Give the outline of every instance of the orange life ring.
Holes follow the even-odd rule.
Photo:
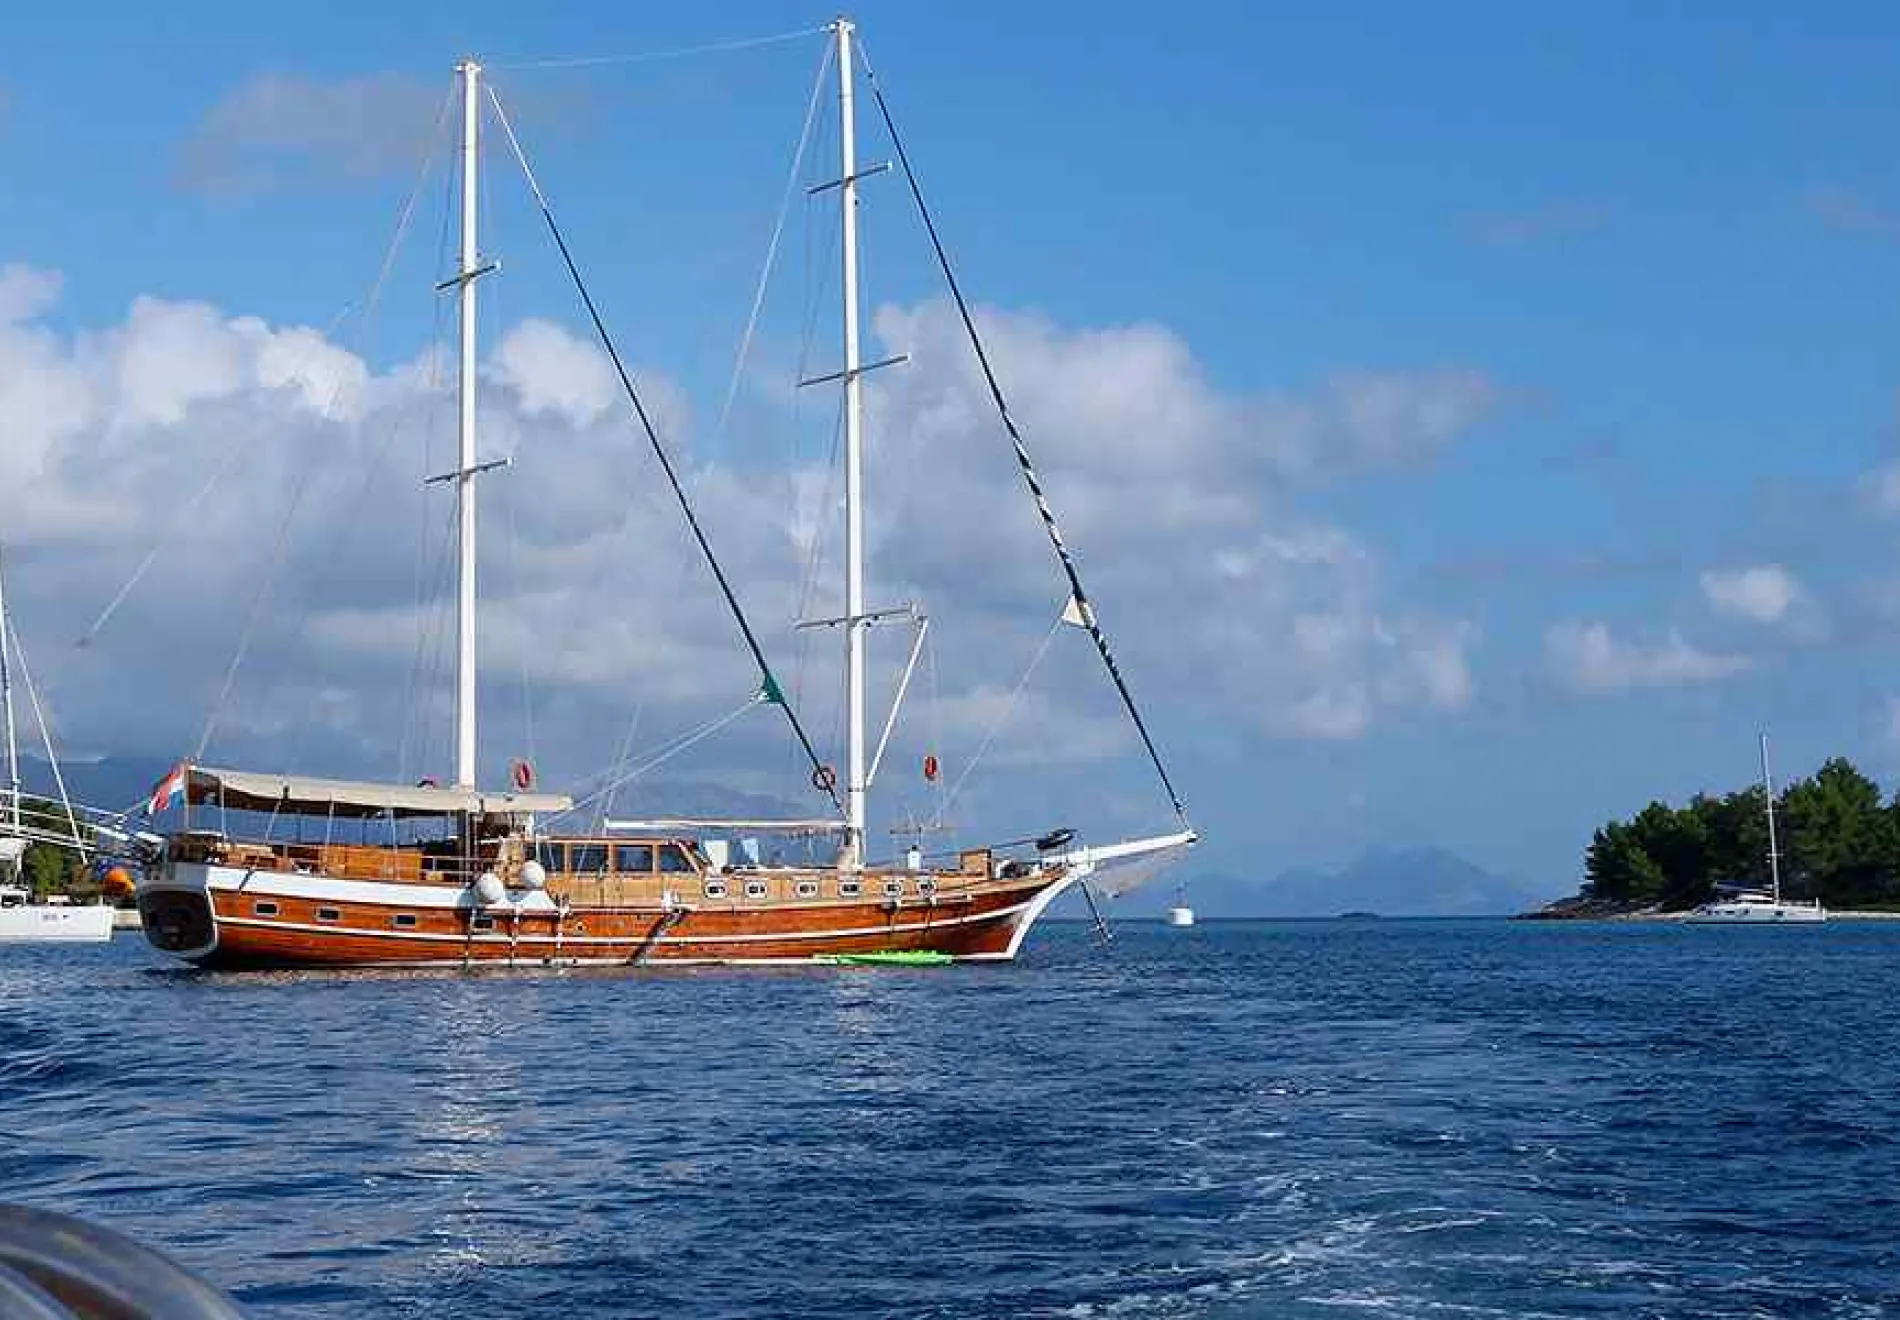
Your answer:
[[[513,782],[517,790],[525,792],[532,787],[534,780],[534,774],[531,766],[526,760],[518,760],[513,763],[511,774]]]

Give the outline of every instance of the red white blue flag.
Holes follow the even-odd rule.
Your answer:
[[[146,805],[146,813],[151,816],[157,816],[169,805],[173,798],[184,792],[188,778],[188,768],[186,763],[181,761],[156,785]]]

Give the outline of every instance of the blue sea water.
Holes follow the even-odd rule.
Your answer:
[[[1618,925],[1384,921],[1125,926],[1105,949],[1080,926],[1044,926],[1015,966],[563,975],[199,975],[176,971],[134,937],[90,949],[0,949],[0,1198],[80,1213],[169,1252],[264,1317],[759,1316],[1858,1316],[1900,1311],[1900,923],[1757,930]]]

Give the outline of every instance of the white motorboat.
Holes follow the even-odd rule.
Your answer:
[[[1166,920],[1168,925],[1174,927],[1192,927],[1195,922],[1195,916],[1192,908],[1187,904],[1183,887],[1177,887],[1174,904],[1167,909]]]

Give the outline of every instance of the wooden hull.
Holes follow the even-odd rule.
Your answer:
[[[380,883],[197,863],[171,863],[139,889],[145,935],[156,947],[202,966],[222,968],[341,967],[460,967],[809,962],[829,955],[928,950],[964,959],[1008,960],[1049,902],[1076,878],[1068,868],[1040,869],[927,896],[917,892],[851,901],[743,901],[614,905],[557,904],[545,894],[515,895],[508,902],[482,905],[465,889],[434,885]],[[734,874],[734,889],[742,891],[743,872]]]

